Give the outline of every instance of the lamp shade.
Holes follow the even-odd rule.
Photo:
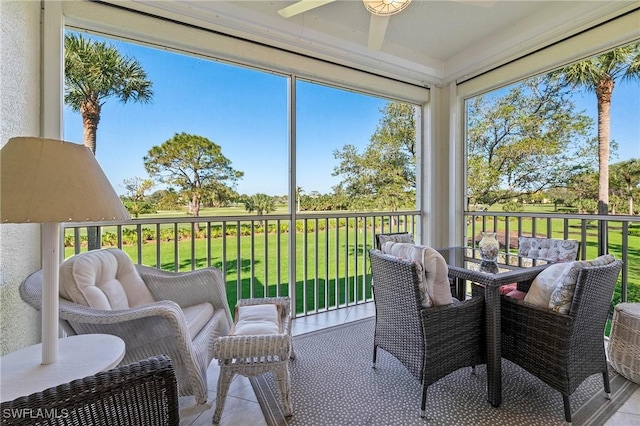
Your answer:
[[[27,223],[99,221],[129,220],[129,215],[91,151],[83,145],[56,140],[34,137],[17,137],[9,140],[0,151],[0,222],[5,223]]]

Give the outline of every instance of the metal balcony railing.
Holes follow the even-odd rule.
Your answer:
[[[375,244],[375,234],[406,231],[418,235],[420,214],[417,210],[389,213],[321,213],[289,215],[233,216],[139,219],[105,225],[100,223],[64,224],[65,257],[87,249],[83,226],[101,226],[102,246],[119,247],[128,253],[134,262],[171,271],[183,271],[212,266],[221,269],[227,280],[227,296],[231,307],[241,298],[288,295],[296,300],[296,316],[323,312],[372,301],[371,282],[367,253]],[[580,259],[593,258],[608,251],[624,262],[613,302],[640,301],[640,216],[602,216],[569,214],[465,212],[466,246],[475,248],[482,231],[498,231],[502,254],[517,252],[517,237],[534,235],[548,238],[577,239],[581,242]],[[598,235],[598,227],[608,230],[604,242]]]
[[[466,242],[469,247],[477,247],[481,232],[488,231],[497,232],[501,247],[501,252],[505,254],[517,252],[518,236],[534,236],[547,238],[574,239],[580,241],[580,259],[591,259],[605,253],[610,253],[623,261],[623,266],[614,297],[614,304],[627,301],[640,302],[640,217],[624,215],[607,215],[531,213],[466,212]],[[600,233],[601,228],[604,233]]]
[[[287,215],[190,217],[184,218],[134,219],[126,222],[113,222],[106,226],[100,223],[64,224],[65,258],[87,249],[84,226],[100,226],[102,247],[118,247],[127,252],[134,262],[170,271],[183,271],[212,266],[221,269],[227,281],[227,295],[230,305],[234,306],[238,299],[245,298],[289,295],[296,303],[296,316],[326,311],[372,301],[370,270],[368,264],[368,250],[374,246],[376,233],[409,232],[415,235],[419,227],[419,211],[388,213],[328,213]]]

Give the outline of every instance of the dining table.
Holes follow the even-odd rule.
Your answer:
[[[447,262],[449,279],[453,281],[455,292],[454,296],[459,300],[464,300],[470,296],[471,285],[476,286],[480,293],[484,293],[487,359],[487,399],[492,406],[499,407],[502,401],[501,336],[501,320],[500,287],[507,284],[533,281],[536,276],[550,264],[545,262],[534,262],[530,259],[520,257],[516,254],[500,254],[495,262],[482,260],[477,250],[469,247],[449,247],[437,249]]]

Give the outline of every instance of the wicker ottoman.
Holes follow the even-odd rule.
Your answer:
[[[213,346],[213,357],[218,359],[220,369],[217,387],[216,409],[213,418],[213,424],[219,424],[229,387],[233,378],[237,374],[247,377],[256,376],[269,372],[273,374],[278,386],[285,416],[291,416],[289,360],[294,358],[291,335],[290,300],[287,296],[278,298],[246,299],[239,300],[236,308],[234,324],[230,335],[217,338]]]
[[[640,303],[620,303],[615,308],[608,350],[609,361],[615,370],[628,379],[636,383],[640,384]]]

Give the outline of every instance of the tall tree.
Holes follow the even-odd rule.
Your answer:
[[[382,116],[375,132],[371,137],[369,144],[361,154],[353,144],[347,144],[340,150],[334,151],[334,157],[341,161],[334,169],[333,176],[343,176],[341,183],[334,188],[335,193],[343,193],[352,199],[352,205],[357,204],[361,207],[384,208],[395,211],[402,207],[415,205],[416,171],[416,137],[415,108],[410,104],[395,102],[389,102],[380,110]]]
[[[134,101],[146,103],[150,101],[153,95],[152,84],[139,63],[134,59],[122,56],[116,48],[103,42],[99,42],[83,37],[80,33],[66,32],[64,42],[64,58],[65,92],[64,101],[72,110],[81,114],[83,123],[83,144],[89,148],[95,155],[98,124],[100,120],[101,108],[108,98],[114,97],[124,103]],[[99,227],[87,227],[88,246],[89,250],[100,248],[101,244],[99,232]]]
[[[190,197],[190,212],[195,218],[199,216],[201,200],[208,192],[214,192],[220,189],[220,185],[233,186],[243,176],[243,172],[231,168],[231,161],[222,154],[221,147],[205,137],[189,134],[183,132],[174,136],[160,145],[152,147],[144,158],[144,166],[151,177],[164,184],[175,185]]]
[[[91,149],[95,155],[96,149],[96,135],[102,107],[108,98],[116,98],[123,103],[131,101],[146,103],[151,101],[153,96],[152,83],[138,61],[132,58],[122,56],[114,46],[86,38],[80,34],[68,31],[65,35],[65,94],[64,101],[72,110],[81,114],[83,122],[83,144]]]
[[[640,80],[640,43],[636,43],[615,49],[603,54],[561,69],[552,75],[574,88],[583,88],[588,91],[596,93],[598,114],[598,155],[599,177],[598,204],[598,214],[608,214],[609,193],[610,125],[610,111],[613,91],[617,79],[630,80]]]
[[[637,199],[640,195],[640,159],[632,159],[630,160],[617,163],[611,165],[611,180],[612,192],[627,200],[628,206],[628,215],[634,215],[634,199]]]
[[[532,194],[552,188],[564,186],[570,177],[587,169],[592,161],[588,156],[589,150],[588,130],[592,125],[591,119],[576,110],[569,98],[569,89],[548,77],[536,77],[510,88],[504,96],[480,96],[471,100],[467,108],[468,124],[467,140],[468,156],[468,198],[470,203],[492,204],[509,200],[517,195]]]

